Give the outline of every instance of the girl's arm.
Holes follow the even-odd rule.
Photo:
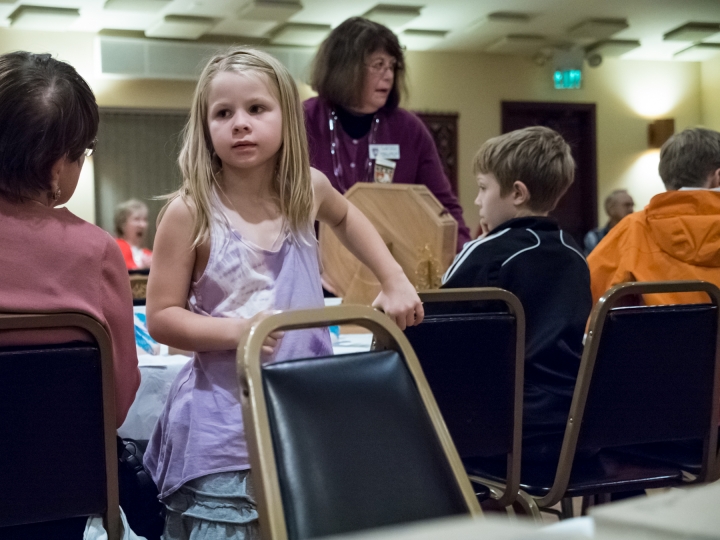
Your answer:
[[[160,342],[179,349],[194,351],[228,350],[237,348],[241,335],[259,318],[268,316],[264,311],[251,319],[213,317],[193,313],[186,308],[189,291],[198,252],[209,251],[209,242],[195,250],[192,246],[193,212],[179,196],[171,202],[158,227],[154,245],[152,267],[149,278],[147,292],[147,317],[148,329],[153,338]],[[271,353],[277,337],[272,337],[265,342],[264,352]]]
[[[379,234],[371,223],[361,212],[336,190],[331,185],[326,176],[315,169],[311,169],[315,201],[316,219],[329,225],[345,247],[374,273],[381,285],[381,291],[372,306],[382,308],[385,313],[392,318],[401,329],[420,323],[424,316],[422,304],[414,288],[405,275],[401,267],[393,258]]]

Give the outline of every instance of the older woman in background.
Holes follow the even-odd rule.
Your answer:
[[[333,30],[320,47],[313,66],[312,85],[320,96],[305,101],[306,125],[309,141],[311,165],[326,174],[334,187],[343,193],[357,182],[390,181],[396,183],[425,184],[458,222],[458,250],[471,238],[462,216],[462,210],[443,171],[438,153],[428,130],[415,115],[399,107],[404,85],[405,66],[403,53],[396,35],[383,25],[358,17],[347,20]]]
[[[152,252],[143,246],[148,225],[148,208],[144,203],[138,200],[132,199],[119,204],[116,208],[114,218],[114,223],[117,236],[116,240],[123,255],[128,270],[150,268]]]

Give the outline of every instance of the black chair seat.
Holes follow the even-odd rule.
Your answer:
[[[401,331],[385,315],[365,306],[339,306],[315,310],[300,310],[275,314],[254,325],[247,343],[240,349],[238,373],[250,458],[258,483],[258,514],[264,537],[302,540],[448,516],[482,514],[473,488],[461,468],[460,460],[415,355]],[[276,330],[289,331],[337,324],[357,324],[371,330],[381,351],[260,363],[263,339]]]
[[[641,458],[653,459],[672,466],[680,468],[682,470],[695,475],[700,474],[702,466],[702,441],[676,441],[678,442],[655,443],[631,446],[623,449],[623,453]]]
[[[672,483],[682,484],[682,470],[677,467],[612,451],[604,451],[596,455],[584,458],[576,456],[565,497],[573,497],[594,494],[666,487]],[[553,463],[523,461],[520,485],[521,489],[533,496],[540,497],[549,493],[555,478],[556,469]],[[502,459],[488,459],[475,458],[463,460],[469,475],[483,477],[493,481],[503,482],[506,465]]]

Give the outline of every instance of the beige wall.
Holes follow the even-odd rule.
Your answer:
[[[96,50],[97,44],[94,34],[62,32],[37,32],[0,29],[0,54],[12,51],[23,50],[39,53],[50,53],[57,58],[71,63],[88,82],[95,93],[99,105],[106,107],[152,108],[185,109],[189,108],[195,83],[186,81],[154,80],[131,80],[101,76]],[[73,197],[66,206],[77,215],[91,222],[95,222],[95,194],[92,163],[88,163],[83,169],[78,187]]]
[[[701,63],[702,98],[702,122],[705,127],[716,130],[720,130],[720,57]]]
[[[611,191],[619,187],[629,188],[639,206],[646,204],[650,197],[663,189],[657,174],[657,152],[647,151],[646,132],[649,119],[674,117],[677,130],[705,121],[708,126],[720,127],[720,100],[710,91],[720,79],[720,61],[710,63],[650,62],[607,60],[597,69],[585,68],[582,90],[560,91],[552,89],[550,66],[540,67],[523,58],[465,53],[409,52],[408,59],[410,97],[404,106],[419,110],[459,112],[459,181],[460,197],[468,223],[474,227],[478,220],[473,204],[475,189],[470,163],[475,151],[483,141],[500,133],[500,104],[502,100],[570,101],[597,103],[598,178],[599,202]],[[21,49],[37,52],[50,52],[59,58],[72,63],[91,85],[101,106],[144,108],[189,108],[195,83],[185,81],[139,80],[115,79],[99,75],[95,39],[92,34],[35,32],[0,29],[0,53]],[[86,175],[69,207],[86,219],[94,221],[94,186]],[[301,87],[301,95],[309,95],[308,87]]]
[[[583,88],[579,90],[553,90],[550,66],[538,66],[527,59],[494,55],[409,52],[408,57],[410,96],[407,107],[420,110],[452,111],[460,113],[459,126],[459,189],[466,220],[474,226],[478,221],[473,202],[476,193],[471,168],[471,161],[476,150],[486,139],[500,134],[501,119],[500,104],[501,100],[534,101],[560,101],[593,103],[597,104],[597,149],[599,206],[610,191],[621,187],[629,189],[639,208],[645,205],[653,195],[664,190],[657,172],[657,152],[647,151],[647,126],[649,119],[674,117],[678,130],[701,122],[700,91],[700,67],[699,63],[653,62],[607,60],[597,69],[587,68],[583,70]],[[600,207],[597,215],[604,221],[604,213]]]

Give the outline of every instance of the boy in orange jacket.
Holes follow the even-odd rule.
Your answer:
[[[633,281],[704,280],[720,286],[720,132],[695,127],[675,135],[663,145],[660,154],[659,172],[667,191],[653,197],[647,207],[622,219],[588,256],[594,304],[609,289],[616,284]],[[645,304],[701,303],[707,301],[705,293],[668,293],[645,296]]]

